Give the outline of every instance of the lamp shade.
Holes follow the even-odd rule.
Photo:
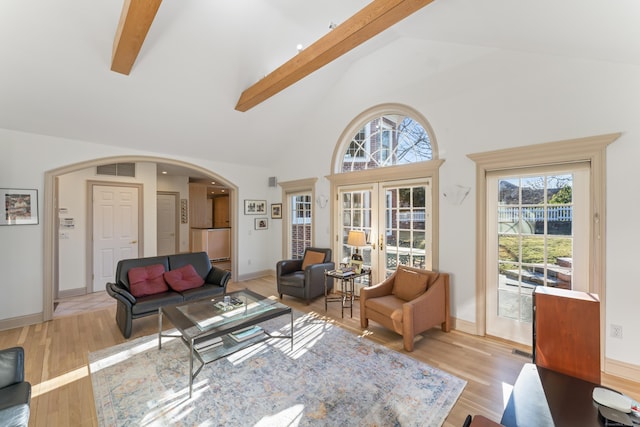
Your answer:
[[[366,246],[366,237],[364,231],[358,230],[351,230],[348,235],[347,244],[351,246],[358,247]]]

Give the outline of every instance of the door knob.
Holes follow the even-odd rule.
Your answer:
[[[131,244],[136,244],[137,242],[137,240],[134,240],[129,243]]]

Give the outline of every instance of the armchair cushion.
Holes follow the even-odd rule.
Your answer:
[[[160,264],[156,264],[148,266],[136,267],[129,269],[128,276],[131,292],[134,297],[139,297],[156,294],[168,291],[169,289],[164,279],[163,275],[165,271],[164,265]]]
[[[397,270],[392,293],[404,301],[411,301],[426,291],[428,282],[428,276],[415,271],[411,271],[400,267]]]
[[[205,282],[203,278],[199,275],[191,264],[188,264],[177,269],[164,272],[163,276],[169,287],[174,290],[180,292],[184,291],[184,290],[196,288],[202,286]]]
[[[325,253],[313,251],[308,249],[305,253],[301,268],[303,271],[310,265],[323,263],[325,259]]]

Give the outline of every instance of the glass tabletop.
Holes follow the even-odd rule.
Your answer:
[[[176,306],[177,310],[192,322],[201,331],[208,331],[228,324],[240,322],[244,320],[273,310],[289,308],[274,300],[270,299],[249,291],[238,291],[226,295],[213,298],[208,298]]]

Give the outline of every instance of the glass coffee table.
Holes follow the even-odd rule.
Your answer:
[[[159,325],[158,348],[162,349],[162,337],[179,337],[190,350],[189,365],[189,397],[192,396],[193,381],[205,365],[247,347],[271,338],[290,339],[293,351],[293,313],[292,308],[246,289],[223,295],[171,305],[159,308]],[[258,325],[262,322],[285,315],[290,315],[290,335],[271,334]],[[174,325],[180,335],[163,333],[162,325],[164,316]],[[202,363],[194,373],[193,367],[195,358]]]

